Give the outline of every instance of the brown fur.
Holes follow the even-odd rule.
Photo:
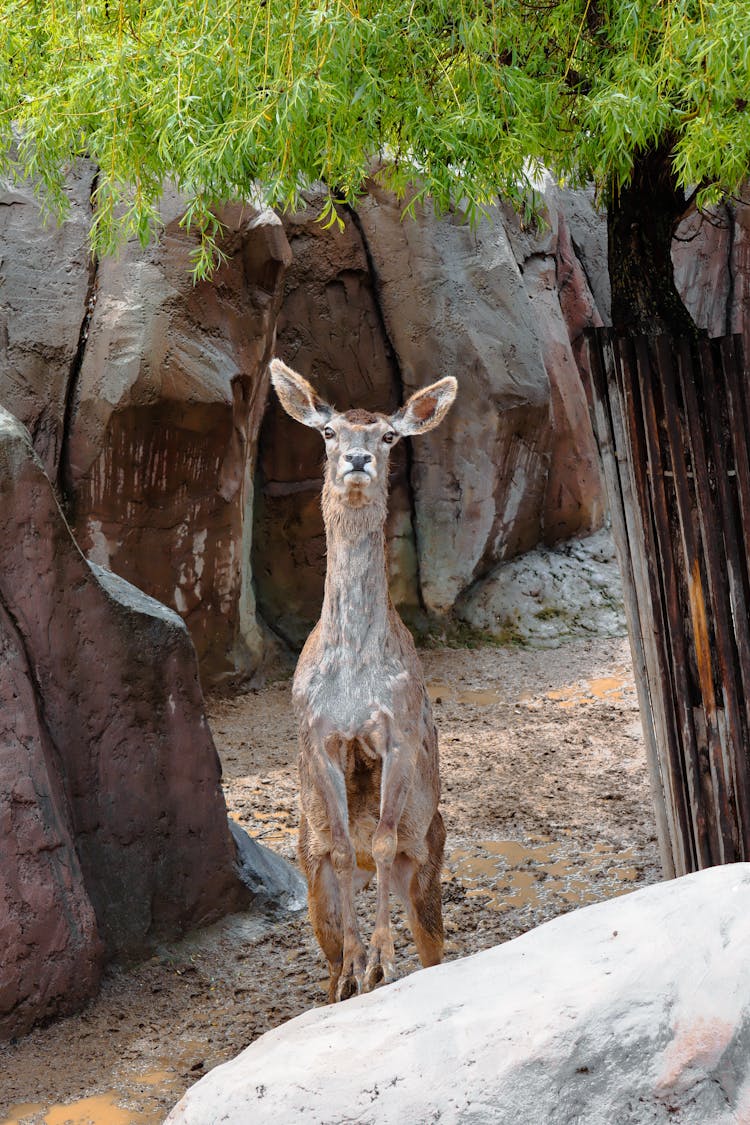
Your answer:
[[[326,433],[327,457],[323,505],[329,556],[322,616],[303,649],[295,674],[293,694],[299,721],[300,828],[299,859],[308,882],[310,922],[330,967],[329,1000],[343,999],[395,977],[389,899],[391,884],[403,901],[421,961],[426,966],[441,962],[443,945],[440,880],[445,830],[438,806],[440,790],[437,737],[421,667],[412,638],[391,603],[387,585],[384,532],[390,445],[382,437],[425,432],[445,415],[455,394],[455,380],[445,379],[416,395],[392,418],[356,409],[339,415],[318,399],[309,383],[276,360],[271,373],[280,398],[293,417]],[[369,882],[377,871],[377,902],[375,926],[367,953],[360,937],[354,907],[355,890]]]
[[[346,421],[356,425],[367,425],[372,424],[380,420],[384,421],[385,419],[383,415],[376,414],[360,408],[347,410],[342,416]]]

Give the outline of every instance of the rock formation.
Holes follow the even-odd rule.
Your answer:
[[[718,867],[570,913],[503,945],[467,958],[417,973],[398,983],[336,1006],[311,1011],[262,1036],[234,1060],[215,1069],[190,1090],[167,1118],[167,1125],[202,1125],[215,1119],[233,1125],[303,1119],[311,1125],[347,1120],[372,1125],[435,1121],[501,1125],[540,1122],[724,1125],[746,1120],[750,1111],[750,984],[746,970],[747,943],[750,938],[750,864]]]
[[[250,568],[255,452],[268,384],[267,372],[288,249],[279,221],[274,214],[236,206],[223,209],[223,251],[227,256],[211,283],[193,284],[189,267],[194,240],[178,225],[184,203],[169,191],[162,203],[163,233],[147,251],[129,243],[118,259],[105,259],[98,267],[94,305],[73,397],[65,472],[76,538],[87,555],[178,611],[189,626],[207,683],[253,672],[261,660],[263,644],[256,618]]]
[[[406,394],[448,373],[459,378],[459,399],[445,426],[414,448],[412,467],[422,600],[430,613],[449,614],[456,599],[490,563],[536,545],[542,535],[540,514],[546,489],[550,432],[549,383],[540,355],[530,303],[500,215],[495,213],[474,231],[458,220],[438,220],[431,210],[418,209],[416,222],[402,221],[403,205],[374,187],[358,209],[375,267],[386,328],[397,356]]]
[[[450,372],[459,375],[460,399],[454,419],[397,465],[391,495],[389,538],[393,598],[407,615],[418,606],[435,616],[450,616],[461,596],[498,563],[538,544],[592,531],[602,523],[603,501],[586,402],[560,302],[564,288],[578,341],[585,326],[602,323],[562,212],[561,194],[548,186],[549,227],[534,235],[521,232],[517,218],[498,208],[473,232],[456,216],[437,220],[429,209],[417,209],[416,219],[402,221],[403,205],[373,184],[355,214],[343,214],[344,229],[323,230],[316,220],[321,203],[313,196],[306,211],[283,220],[293,253],[279,324],[277,352],[316,382],[340,407],[357,400],[384,411],[433,378]],[[302,441],[272,401],[261,432],[253,563],[262,614],[286,638],[300,642],[318,615],[324,573],[322,524],[318,500],[321,450],[314,434]],[[588,198],[565,202],[592,261],[604,251],[603,229]]]
[[[74,1006],[95,988],[103,956],[140,953],[158,939],[247,903],[251,896],[235,870],[237,859],[220,786],[220,765],[205,718],[193,647],[180,617],[108,571],[89,565],[75,543],[25,428],[0,408],[0,824],[3,846],[0,868],[0,1035],[18,1033],[43,1016]]]
[[[736,200],[705,213],[694,212],[680,224],[676,232],[672,250],[672,255],[678,287],[694,320],[712,336],[739,333],[743,335],[746,355],[750,355],[750,319],[748,313],[750,294],[750,191],[747,191],[748,201]]]
[[[0,833],[3,841],[0,868],[0,1041],[25,1030],[37,1019],[56,1012],[72,1011],[93,993],[98,983],[103,953],[94,912],[86,892],[60,777],[55,767],[55,751],[45,727],[34,688],[33,672],[26,655],[23,639],[0,599]]]
[[[585,195],[562,191],[549,178],[545,184],[545,209],[532,231],[523,228],[519,217],[505,207],[505,224],[529,299],[542,358],[549,382],[551,422],[548,474],[539,540],[549,546],[573,535],[590,532],[602,525],[604,502],[597,451],[589,419],[588,405],[581,375],[586,355],[583,343],[585,329],[604,324],[580,257],[575,252],[572,232],[582,211],[587,222],[589,241],[596,230],[594,209]],[[601,239],[603,233],[600,222],[598,249],[590,255],[600,262],[604,251]]]
[[[0,402],[29,425],[38,454],[64,494],[75,535],[86,554],[178,611],[192,632],[205,686],[253,674],[264,658],[264,623],[294,646],[300,644],[319,612],[324,570],[322,522],[318,498],[321,451],[315,435],[296,435],[268,392],[266,361],[276,351],[314,381],[339,407],[354,402],[389,410],[416,387],[448,372],[460,378],[460,398],[450,422],[414,451],[402,446],[395,463],[388,530],[392,595],[408,620],[455,618],[480,587],[484,598],[496,569],[527,550],[589,533],[601,526],[604,505],[585,393],[584,330],[609,318],[605,220],[589,192],[571,192],[545,180],[541,221],[529,226],[499,205],[473,231],[455,214],[438,219],[427,208],[402,221],[402,204],[373,184],[356,212],[341,212],[343,228],[324,229],[317,221],[321,200],[313,193],[305,210],[283,218],[238,205],[223,211],[225,261],[210,284],[191,285],[189,256],[195,242],[179,225],[182,201],[168,190],[163,201],[164,229],[149,250],[130,243],[118,259],[90,265],[85,251],[94,169],[82,162],[69,177],[70,214],[62,227],[45,226],[31,190],[10,186],[0,198],[4,252],[0,270]],[[742,330],[750,272],[748,208],[737,204],[709,223],[692,217],[675,248],[678,282],[699,319],[713,331]]]
[[[52,480],[57,481],[70,403],[71,374],[77,360],[82,328],[88,315],[93,269],[88,250],[88,235],[92,219],[91,194],[96,172],[92,165],[81,160],[68,175],[66,190],[70,206],[68,215],[60,225],[45,217],[30,184],[0,184],[0,391],[0,403],[30,429],[35,448]]]
[[[385,332],[364,241],[353,216],[344,213],[344,229],[325,230],[317,220],[323,198],[312,194],[307,210],[284,217],[284,227],[293,255],[285,280],[284,299],[278,322],[276,350],[294,368],[314,380],[322,395],[341,410],[355,402],[364,409],[390,411],[400,405],[402,388],[397,364]],[[253,541],[253,572],[257,586],[260,612],[271,627],[294,645],[301,645],[318,616],[323,594],[325,538],[320,503],[323,451],[319,436],[296,425],[271,395],[260,436],[258,484]],[[393,455],[387,531],[392,597],[407,613],[419,603],[406,447],[401,444]]]
[[[625,635],[626,630],[620,574],[611,533],[605,528],[583,539],[567,540],[553,548],[540,547],[495,567],[486,578],[474,584],[466,596],[457,603],[456,614],[480,633],[491,634],[505,643],[529,643],[540,647],[555,646],[573,637]]]
[[[253,674],[265,650],[252,587],[257,586],[261,619],[292,645],[301,643],[320,609],[324,568],[322,522],[319,509],[320,451],[314,435],[299,438],[271,400],[259,435],[267,394],[266,362],[274,349],[316,381],[333,402],[389,410],[420,384],[452,371],[462,384],[460,408],[447,432],[395,458],[388,531],[392,595],[404,614],[451,616],[457,600],[499,563],[533,546],[590,531],[600,523],[602,504],[585,402],[567,333],[600,320],[586,281],[604,244],[590,200],[574,197],[569,224],[559,199],[549,191],[550,233],[531,237],[498,208],[473,232],[455,216],[438,220],[427,209],[403,223],[398,202],[374,186],[356,213],[343,214],[343,229],[326,230],[316,221],[320,202],[313,194],[305,211],[284,218],[238,206],[223,210],[225,262],[211,282],[192,287],[189,256],[195,241],[178,225],[183,203],[168,189],[161,206],[165,229],[146,252],[132,242],[117,259],[90,264],[84,251],[94,173],[84,162],[69,179],[70,213],[62,228],[44,227],[32,192],[9,187],[0,217],[6,250],[0,268],[3,364],[0,370],[0,401],[30,426],[37,451],[62,489],[77,540],[86,554],[179,612],[192,632],[205,685]],[[573,250],[568,229],[576,225],[586,258],[586,273]],[[560,311],[567,291],[569,315]]]

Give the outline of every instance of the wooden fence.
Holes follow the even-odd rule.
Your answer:
[[[592,386],[592,416],[603,465],[615,539],[622,570],[629,630],[649,761],[663,865],[668,878],[716,864],[750,859],[750,387],[739,336],[695,343],[668,338],[624,338],[602,328],[589,333],[587,344]]]

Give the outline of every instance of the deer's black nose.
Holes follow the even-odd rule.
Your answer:
[[[345,460],[351,463],[353,471],[362,471],[366,465],[372,460],[371,454],[359,452],[351,452],[345,454]]]

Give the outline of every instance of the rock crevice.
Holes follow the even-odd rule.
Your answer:
[[[366,231],[356,208],[348,208],[347,210],[359,234],[366,257],[369,273],[372,280],[372,288],[376,311],[388,353],[391,358],[398,387],[398,403],[404,402],[410,395],[405,385],[398,354],[389,335],[380,294],[380,281]],[[421,612],[425,610],[421,581],[420,564],[421,553],[415,497],[416,493],[414,458],[411,440],[407,440],[403,443],[404,449],[405,473],[410,511],[408,533],[414,544],[414,590],[417,606]],[[410,607],[402,601],[399,606],[408,616]]]
[[[69,463],[69,451],[74,415],[76,410],[80,376],[83,365],[90,326],[97,298],[99,261],[98,256],[91,254],[88,283],[76,350],[71,362],[69,374],[66,385],[60,444],[60,456],[57,473],[57,489],[68,510],[72,511],[75,498],[75,490]],[[92,185],[91,195],[92,203],[95,196],[96,177]],[[36,436],[32,432],[32,440]]]

